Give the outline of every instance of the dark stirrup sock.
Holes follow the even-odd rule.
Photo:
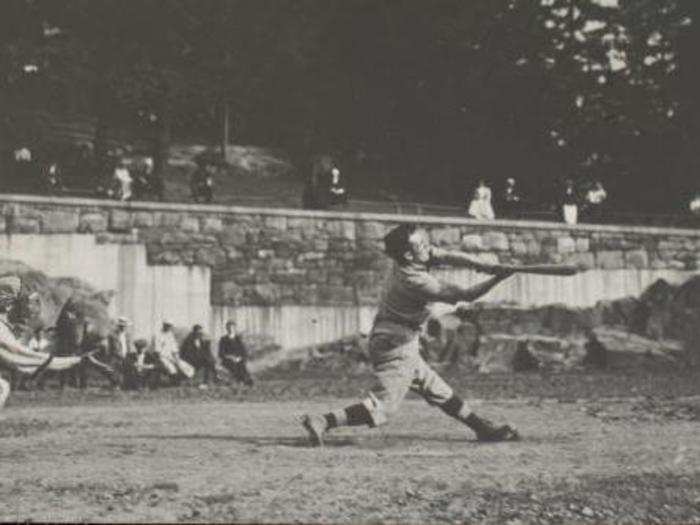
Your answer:
[[[442,405],[440,407],[446,414],[458,420],[474,430],[481,429],[483,422],[469,407],[460,397],[454,395]]]
[[[369,412],[364,404],[360,403],[345,408],[328,413],[324,415],[327,430],[342,426],[352,426],[371,425],[372,420]]]

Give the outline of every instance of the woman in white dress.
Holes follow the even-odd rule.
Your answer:
[[[114,180],[119,190],[119,200],[124,201],[130,200],[132,196],[132,188],[133,180],[125,161],[122,159],[114,170]]]
[[[469,216],[478,220],[493,220],[495,217],[494,211],[491,202],[492,192],[483,179],[480,179],[468,208],[468,214]]]

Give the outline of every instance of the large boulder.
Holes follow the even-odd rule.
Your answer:
[[[17,275],[22,281],[21,295],[23,299],[20,303],[20,308],[16,309],[12,321],[26,325],[29,329],[39,326],[49,327],[54,325],[62,308],[70,297],[73,301],[75,306],[94,329],[101,334],[105,334],[112,328],[112,321],[108,313],[108,308],[114,293],[98,291],[86,282],[76,278],[68,277],[55,278],[38,271],[19,261],[4,259],[0,259],[0,276],[10,274]]]
[[[585,350],[581,340],[575,340],[571,341],[555,337],[531,335],[523,336],[516,336],[505,334],[493,334],[483,338],[477,356],[473,358],[474,367],[481,373],[501,373],[534,370],[562,371],[571,369],[580,365],[585,355]]]

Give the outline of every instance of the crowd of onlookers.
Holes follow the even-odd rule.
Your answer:
[[[81,194],[124,201],[139,200],[163,201],[165,188],[163,178],[155,169],[154,159],[151,155],[138,153],[129,149],[115,148],[97,156],[91,144],[45,148],[36,151],[26,145],[15,148],[11,153],[11,158],[5,163],[7,172],[2,181],[0,191],[34,193],[38,191],[49,195],[64,194]],[[191,199],[195,202],[212,203],[214,193],[214,177],[221,163],[215,155],[205,152],[195,157],[196,167],[190,178]]]
[[[3,178],[1,191],[35,192],[39,190],[49,194],[86,192],[92,195],[124,201],[137,200],[164,200],[164,181],[155,169],[153,157],[118,148],[109,151],[97,158],[90,143],[77,146],[42,150],[41,155],[24,145],[13,150],[9,175]],[[480,220],[492,220],[496,218],[523,219],[533,217],[535,204],[541,197],[527,199],[515,177],[508,177],[503,186],[494,191],[485,179],[481,179],[467,197],[467,216]],[[567,178],[560,186],[557,199],[549,207],[567,224],[604,222],[608,213],[608,192],[600,180],[576,181]],[[304,209],[325,209],[348,206],[349,192],[336,160],[330,155],[314,157],[304,170],[306,174],[301,203]],[[196,167],[190,178],[190,196],[193,202],[210,203],[214,201],[216,176],[222,164],[220,156],[211,150],[195,156]],[[688,201],[686,211],[693,217],[700,218],[700,190]]]
[[[557,203],[553,205],[562,221],[568,224],[575,224],[582,220],[589,223],[598,223],[603,219],[605,212],[608,195],[602,183],[598,181],[576,185],[572,179],[566,179],[563,184]],[[470,218],[481,220],[494,220],[497,215],[494,206],[494,201],[499,212],[498,217],[513,219],[518,219],[528,212],[526,205],[526,200],[519,187],[515,178],[510,177],[506,181],[505,185],[495,200],[492,191],[484,179],[480,179],[470,198],[467,209],[467,213]]]
[[[142,199],[155,200],[162,200],[164,187],[161,177],[155,174],[153,157],[117,148],[108,151],[101,155],[96,155],[91,144],[85,143],[79,145],[46,147],[39,149],[33,149],[26,145],[15,148],[5,163],[7,173],[3,178],[2,190],[34,193],[38,191],[52,195],[66,193],[87,195],[122,200]]]
[[[609,213],[607,203],[609,194],[600,180],[586,181],[577,183],[571,179],[566,179],[561,187],[557,201],[550,208],[555,210],[561,221],[571,225],[579,222],[594,223],[601,223],[605,221]],[[511,177],[507,179],[504,186],[494,198],[492,190],[485,179],[479,179],[475,189],[468,195],[467,216],[479,220],[492,220],[496,218],[519,219],[526,218],[531,210],[515,179]],[[687,212],[700,219],[700,192],[697,192],[688,202]]]
[[[176,386],[184,383],[194,384],[203,389],[214,383],[223,382],[223,375],[228,375],[231,382],[252,386],[253,380],[248,370],[249,349],[241,333],[237,332],[235,322],[229,320],[225,326],[225,333],[218,341],[215,357],[211,339],[199,324],[195,325],[179,344],[171,321],[165,320],[150,341],[143,338],[133,339],[129,329],[130,322],[121,316],[105,345],[100,345],[88,357],[98,371],[108,378],[113,387],[128,390],[156,389],[162,386]],[[88,387],[88,366],[57,373],[60,387],[69,384],[83,388]],[[49,352],[50,340],[43,328],[36,328],[27,344],[28,349],[40,352]],[[45,373],[37,380],[37,387],[43,389],[51,374]]]

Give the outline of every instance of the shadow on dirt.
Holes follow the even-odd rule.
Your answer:
[[[239,436],[216,434],[188,434],[166,435],[147,434],[141,435],[126,436],[127,438],[140,439],[152,439],[161,441],[166,440],[213,440],[226,441],[248,445],[252,445],[264,447],[268,446],[280,447],[311,448],[308,439],[304,437],[289,437],[249,436],[245,437]],[[325,441],[326,446],[331,447],[344,447],[358,445],[358,440],[348,438],[331,439]]]
[[[496,443],[481,443],[472,438],[453,436],[424,436],[412,434],[402,434],[380,435],[375,434],[364,437],[329,436],[324,440],[325,446],[331,448],[354,447],[360,449],[369,449],[404,448],[408,445],[420,445],[428,443],[459,444],[485,446],[498,444]],[[279,447],[312,448],[307,437],[299,437],[243,436],[193,433],[193,434],[141,434],[124,437],[132,439],[151,439],[160,441],[167,440],[184,440],[225,441],[261,447]]]

